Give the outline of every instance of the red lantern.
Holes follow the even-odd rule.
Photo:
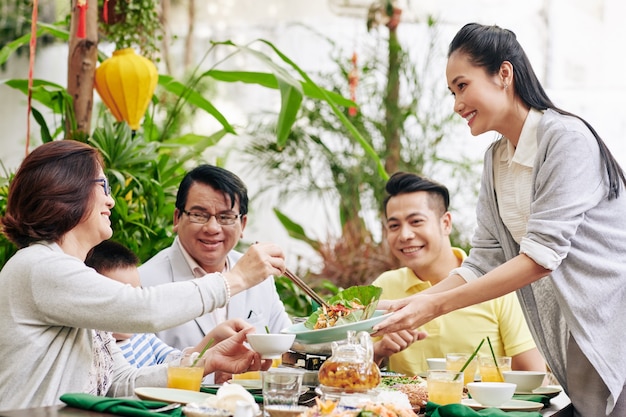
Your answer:
[[[110,110],[118,121],[126,121],[132,130],[139,130],[140,122],[146,111],[154,92],[158,79],[158,71],[153,62],[146,58],[136,54],[132,47],[114,51],[112,57],[102,62],[95,72],[95,88],[105,104]]]
[[[348,75],[349,86],[350,90],[350,99],[354,102],[356,102],[356,92],[358,84],[359,78],[358,68],[357,63],[357,55],[356,51],[354,51],[351,60],[353,66]],[[358,111],[356,107],[349,107],[349,115],[353,117],[357,115]]]

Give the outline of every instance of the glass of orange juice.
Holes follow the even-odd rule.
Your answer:
[[[479,368],[482,382],[504,382],[502,372],[511,370],[511,364],[512,358],[507,356],[495,356],[498,365],[496,368],[496,363],[491,355],[481,355],[478,360]]]
[[[166,359],[167,365],[167,387],[196,391],[200,391],[201,384],[204,374],[205,358],[198,358],[198,353],[191,353],[175,352],[168,355]]]
[[[447,353],[446,356],[446,370],[461,371],[461,369],[469,359],[473,355],[470,353]],[[464,385],[468,385],[466,384],[474,381],[477,368],[477,362],[475,357],[472,360],[464,370]]]
[[[462,398],[464,381],[463,372],[448,370],[429,370],[427,376],[427,388],[429,401],[442,405],[457,403],[461,403]]]

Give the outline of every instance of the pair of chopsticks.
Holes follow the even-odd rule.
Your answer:
[[[286,268],[284,274],[301,289],[311,298],[321,306],[325,306],[328,310],[331,306],[324,300],[307,284],[300,278],[287,269]]]
[[[303,280],[289,270],[289,269],[285,269],[284,274],[286,276],[308,295],[312,299],[321,306],[325,307],[327,309],[331,309],[331,306],[324,300],[309,286]]]

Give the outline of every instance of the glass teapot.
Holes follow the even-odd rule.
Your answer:
[[[381,379],[380,371],[373,358],[373,342],[368,332],[362,331],[357,334],[353,331],[348,331],[346,340],[332,343],[332,356],[325,361],[320,368],[318,377],[321,385],[327,387],[338,388],[345,392],[355,392],[364,391],[375,388],[380,383]]]

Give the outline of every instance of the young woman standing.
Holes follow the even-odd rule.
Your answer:
[[[399,301],[380,303],[397,312],[377,327],[379,334],[418,326],[445,313],[517,290],[527,320],[537,344],[555,375],[571,399],[577,416],[626,416],[624,388],[626,377],[626,345],[620,340],[626,329],[626,264],[623,259],[626,249],[626,202],[624,173],[594,129],[584,120],[555,106],[544,91],[514,33],[498,27],[472,23],[463,27],[450,43],[446,73],[448,85],[455,98],[454,111],[466,120],[473,136],[494,130],[502,136],[487,149],[477,211],[478,225],[472,240],[472,250],[460,268],[453,270],[449,277],[431,289]]]

